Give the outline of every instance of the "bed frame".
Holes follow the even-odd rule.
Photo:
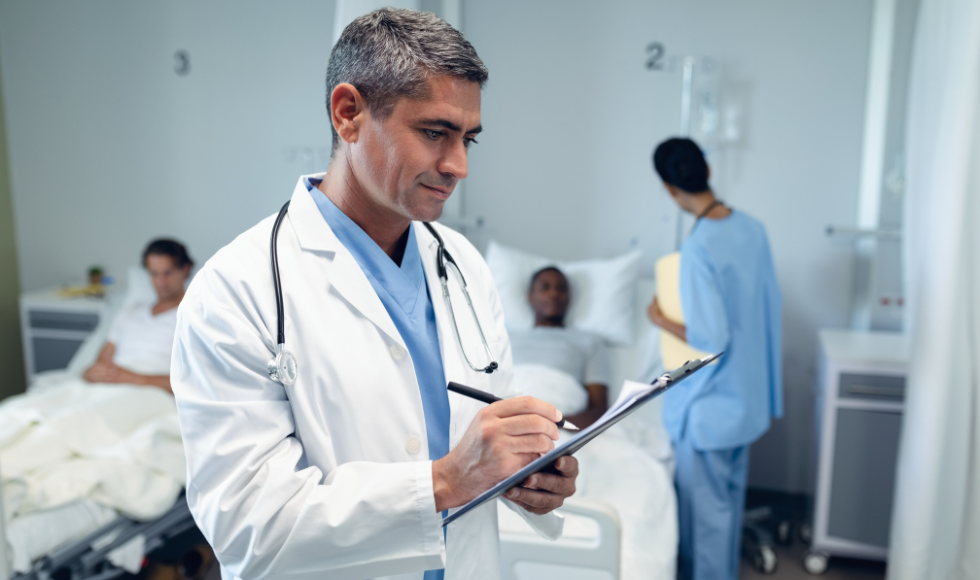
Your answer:
[[[145,553],[148,554],[161,547],[170,539],[196,526],[183,494],[170,510],[160,517],[146,522],[140,522],[121,516],[98,529],[52,552],[36,561],[29,572],[12,576],[11,580],[112,580],[127,572],[108,561],[108,554],[141,534],[145,540]],[[111,534],[116,536],[110,541],[98,542]],[[0,535],[0,541],[6,546],[5,538]]]

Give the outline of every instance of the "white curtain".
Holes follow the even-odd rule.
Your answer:
[[[909,93],[907,136],[907,188],[905,208],[905,267],[908,298],[908,328],[912,342],[905,416],[899,458],[888,571],[889,580],[936,580],[980,578],[980,331],[980,0],[922,0],[917,27]]]

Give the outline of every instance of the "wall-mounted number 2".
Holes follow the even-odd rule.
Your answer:
[[[663,44],[659,42],[652,42],[646,46],[646,51],[648,55],[645,65],[649,70],[663,70],[665,65],[664,61],[665,53],[665,48]]]

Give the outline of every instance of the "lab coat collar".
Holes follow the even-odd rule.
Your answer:
[[[337,252],[344,246],[326,223],[322,216],[304,182],[306,178],[323,180],[324,173],[300,177],[292,195],[288,215],[302,249],[310,251],[320,251]]]
[[[333,253],[332,265],[327,276],[331,285],[342,297],[395,342],[407,349],[404,341],[387,311],[367,277],[351,253],[336,236],[322,216],[304,182],[304,177],[323,179],[323,174],[300,177],[290,202],[288,216],[301,248],[305,251]]]

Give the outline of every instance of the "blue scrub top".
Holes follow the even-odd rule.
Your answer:
[[[305,177],[305,183],[322,215],[336,236],[351,253],[369,280],[405,343],[414,366],[422,400],[430,460],[437,460],[449,452],[450,407],[433,306],[426,282],[421,256],[412,225],[408,231],[408,239],[400,267],[364,231],[335,205],[312,181]]]
[[[726,352],[717,365],[707,367],[664,395],[664,423],[673,441],[689,438],[699,450],[730,449],[751,443],[768,430],[771,418],[780,418],[783,412],[781,339],[781,295],[776,278],[768,240],[762,224],[744,213],[733,210],[730,216],[720,220],[700,219],[681,249],[680,294],[688,342],[693,348],[711,353]]]
[[[442,361],[435,316],[413,227],[409,226],[407,244],[399,267],[358,225],[345,214],[317,187],[321,181],[304,178],[304,183],[325,220],[339,240],[351,253],[370,282],[405,343],[414,367],[422,401],[430,460],[440,459],[449,452],[450,409],[447,386]],[[426,571],[423,580],[443,580],[444,569]]]

